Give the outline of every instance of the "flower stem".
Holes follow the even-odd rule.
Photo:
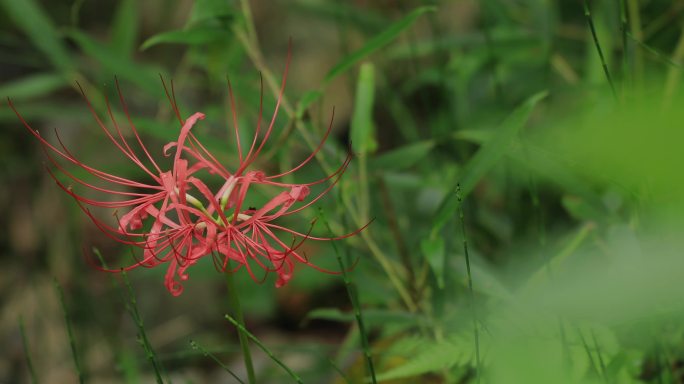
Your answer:
[[[228,292],[229,303],[234,313],[237,323],[243,328],[245,328],[244,318],[238,294],[235,288],[234,275],[227,269],[225,274]],[[249,383],[252,384],[256,383],[256,378],[249,346],[249,341],[244,332],[238,332],[239,340],[241,347],[245,366],[247,373]]]

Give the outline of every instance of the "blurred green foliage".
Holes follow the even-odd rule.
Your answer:
[[[230,169],[237,161],[227,83],[229,77],[236,99],[241,138],[247,147],[257,120],[262,91],[265,121],[271,118],[292,39],[290,70],[275,133],[257,166],[278,172],[292,168],[309,155],[331,123],[334,131],[316,160],[289,178],[304,183],[331,173],[343,161],[349,140],[356,155],[347,173],[329,195],[315,204],[325,210],[333,232],[338,235],[375,221],[359,235],[339,243],[348,262],[357,262],[348,277],[358,292],[371,343],[371,353],[380,382],[599,383],[674,383],[684,381],[682,302],[684,192],[681,70],[684,62],[683,1],[650,0],[538,1],[370,1],[80,0],[57,2],[0,0],[0,96],[11,98],[23,117],[45,136],[54,139],[53,129],[85,163],[131,178],[144,178],[141,171],[121,158],[103,136],[78,91],[79,83],[98,114],[106,117],[108,100],[118,120],[126,121],[114,81],[117,77],[134,121],[156,158],[179,130],[159,77],[173,86],[183,117],[200,110],[208,115],[195,134]],[[192,269],[182,297],[171,298],[161,284],[164,271],[139,269],[129,274],[137,299],[136,319],[125,317],[133,298],[82,259],[96,246],[109,262],[127,264],[131,255],[98,232],[44,172],[42,152],[9,107],[0,107],[1,207],[6,224],[0,238],[2,249],[0,343],[8,346],[0,365],[0,382],[29,382],[28,359],[41,382],[74,382],[77,377],[69,356],[69,340],[50,280],[54,275],[62,284],[83,376],[91,381],[148,382],[156,377],[175,382],[225,382],[240,360],[236,331],[222,319],[229,310],[223,280],[209,259]],[[367,378],[354,316],[340,276],[299,267],[289,286],[275,290],[272,277],[257,286],[243,270],[235,275],[249,330],[306,382],[364,382]],[[469,300],[456,192],[459,184],[465,195],[464,209],[472,267],[474,303]],[[337,271],[336,255],[330,244],[308,241],[305,252],[317,266]],[[290,376],[267,357],[257,355],[260,382],[281,382]],[[310,208],[305,219],[283,222],[305,231],[319,211]],[[475,313],[483,362],[477,367],[472,322]],[[21,343],[18,315],[24,317],[26,348]],[[313,235],[331,235],[320,222],[312,228]],[[269,195],[266,189],[251,197],[256,205]],[[142,333],[149,344],[139,348],[135,338]],[[603,68],[607,68],[616,91],[613,96]]]

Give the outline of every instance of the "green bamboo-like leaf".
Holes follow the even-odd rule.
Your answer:
[[[469,194],[486,173],[490,171],[503,156],[507,154],[517,134],[527,121],[537,103],[546,96],[548,92],[544,91],[532,96],[507,117],[491,138],[484,144],[466,165],[458,181],[463,195]],[[459,206],[456,191],[459,185],[454,185],[440,204],[433,226],[432,232],[433,236],[448,220],[454,216]]]
[[[119,4],[114,15],[111,28],[111,48],[120,55],[128,57],[132,54],[135,48],[136,40],[138,33],[138,13],[137,2],[133,0],[122,0]]]
[[[32,98],[44,96],[68,85],[68,83],[63,76],[55,73],[38,73],[7,83],[0,85],[0,97],[9,97],[13,100],[31,99]]]
[[[331,69],[326,76],[323,82],[325,85],[367,56],[388,44],[398,37],[400,33],[415,23],[418,17],[428,12],[433,12],[436,8],[432,6],[423,6],[414,10],[402,19],[394,23],[385,30],[368,41],[363,47],[347,56]]]
[[[15,24],[18,27],[28,36],[36,47],[45,54],[48,59],[53,66],[63,73],[68,73],[72,71],[74,66],[68,51],[52,21],[40,6],[36,0],[0,0],[0,4],[6,13]]]
[[[384,153],[372,159],[369,164],[372,169],[387,171],[388,170],[399,171],[410,167],[418,162],[430,153],[430,151],[434,148],[435,142],[431,140],[428,140],[400,147]]]
[[[364,63],[361,67],[358,80],[355,98],[355,105],[351,123],[350,133],[352,145],[357,154],[364,155],[377,149],[377,143],[374,138],[373,110],[375,85],[374,66],[370,63]]]
[[[414,10],[402,19],[394,23],[382,32],[371,39],[359,49],[344,58],[333,67],[327,74],[323,81],[322,87],[324,87],[337,77],[342,74],[364,58],[388,44],[398,37],[400,33],[415,23],[419,16],[428,12],[433,12],[436,8],[432,6],[423,6]],[[307,94],[300,101],[297,110],[299,112],[298,116],[301,116],[306,109],[323,94],[319,91],[315,91]]]
[[[161,33],[153,36],[146,40],[141,46],[141,50],[145,50],[156,45],[173,43],[177,44],[196,45],[201,45],[229,38],[230,36],[229,31],[223,27],[215,26],[197,26],[190,29],[176,30]]]
[[[397,366],[377,376],[379,381],[406,378],[416,376],[423,374],[442,371],[460,363],[464,363],[470,359],[473,353],[471,346],[472,343],[460,337],[450,337],[449,339],[436,343],[431,340],[423,340],[418,350],[410,353],[410,358],[403,364]]]
[[[95,40],[86,34],[78,30],[70,30],[69,35],[79,46],[85,53],[94,58],[110,73],[112,77],[115,75],[132,82],[149,93],[152,94],[159,94],[161,87],[157,73],[139,64],[132,61],[128,58],[117,54],[106,46]]]

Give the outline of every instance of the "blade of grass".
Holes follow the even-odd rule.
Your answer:
[[[242,328],[245,329],[244,323],[245,324],[243,312],[234,280],[234,276],[230,271],[230,265],[228,265],[225,273],[228,292],[228,300],[237,320]],[[256,383],[256,377],[253,364],[248,340],[244,333],[238,332],[239,341],[242,351],[245,368],[247,372],[249,384],[253,384]]]
[[[174,30],[157,34],[147,39],[141,46],[140,50],[146,50],[154,46],[161,44],[181,44],[193,46],[202,46],[214,42],[230,38],[230,31],[218,26],[196,26],[189,29],[178,30]]]
[[[628,37],[646,51],[653,55],[657,59],[671,66],[671,68],[679,70],[684,69],[684,66],[680,60],[677,54],[673,54],[673,58],[668,57],[667,55],[650,46],[639,40],[633,35],[628,31]],[[675,52],[680,49],[679,46],[681,44],[681,40],[679,40]]]
[[[591,334],[592,340],[594,344],[594,346],[601,370],[601,374],[606,382],[609,383],[610,381],[608,378],[607,374],[606,365],[603,359],[601,352],[600,347],[598,342],[594,331],[592,329]]]
[[[67,307],[65,301],[63,289],[56,279],[54,279],[54,284],[59,296],[60,303],[62,308],[67,330],[70,346],[74,363],[79,381],[79,383],[83,384],[85,381],[84,375],[81,366],[76,347],[75,339],[73,333]]]
[[[475,346],[476,358],[476,380],[478,384],[481,379],[481,367],[480,348],[478,324],[478,317],[475,302],[472,277],[470,263],[464,214],[462,205],[463,199],[461,192],[460,185],[457,184],[456,191],[456,195],[459,205],[459,216],[463,238],[463,245],[465,258],[469,295],[472,314],[472,323]]]
[[[385,30],[371,39],[362,47],[345,58],[337,64],[328,72],[323,81],[324,86],[328,84],[338,76],[343,73],[355,64],[362,59],[393,41],[400,33],[415,23],[420,16],[428,12],[434,12],[437,8],[433,6],[423,6],[416,9],[400,20],[394,23]]]
[[[665,106],[671,105],[673,96],[674,96],[679,85],[681,77],[681,68],[671,66],[668,71],[665,83],[664,99],[663,102]],[[671,61],[676,62],[681,62],[684,58],[684,29],[682,29],[676,46],[674,52],[673,52]]]
[[[192,348],[201,352],[205,356],[210,358],[220,366],[241,384],[245,384],[230,368],[224,364],[212,353],[204,348],[192,339],[190,342]]]
[[[332,366],[335,371],[339,374],[341,379],[344,380],[345,383],[350,383],[350,381],[348,377],[337,365],[332,359],[328,359],[329,364]]]
[[[627,37],[628,29],[628,24],[627,17],[625,0],[618,0],[619,13],[620,21],[620,27],[622,46],[622,68],[623,88],[624,90],[624,84],[628,83],[626,81],[628,73],[628,41]]]
[[[55,73],[38,73],[5,83],[0,86],[0,95],[3,96],[11,97],[13,101],[17,101],[35,98],[45,96],[68,85],[63,76]]]
[[[582,333],[578,328],[577,330],[579,336],[588,359],[593,372],[598,376],[600,377],[602,376],[596,364],[592,355],[591,350]]]
[[[328,71],[321,84],[321,89],[325,88],[329,83],[352,67],[361,60],[392,42],[405,30],[414,24],[420,16],[426,13],[435,11],[437,7],[431,6],[423,6],[415,9],[402,19],[392,24],[386,29],[366,42],[361,48],[353,52],[344,58]],[[303,111],[321,96],[322,92],[318,90],[309,93],[301,99],[297,109],[299,111]]]
[[[155,374],[156,382],[159,384],[163,384],[162,373],[162,369],[161,365],[158,361],[156,354],[147,336],[144,325],[144,322],[139,312],[136,296],[128,278],[126,271],[122,269],[121,272],[122,277],[126,289],[121,289],[120,291],[123,301],[125,302],[126,308],[135,324],[138,329],[138,341],[144,350],[146,358],[151,364]],[[104,259],[101,253],[97,248],[93,248],[93,252],[98,258],[102,266],[107,268],[107,264]]]
[[[163,384],[162,373],[162,369],[160,364],[157,360],[155,352],[147,336],[147,335],[142,317],[139,312],[136,296],[128,278],[126,271],[122,269],[121,274],[125,285],[128,298],[126,306],[139,332],[139,342],[143,348],[147,359],[152,366],[155,374],[156,382],[159,384]]]
[[[631,34],[639,41],[644,41],[644,35],[641,26],[641,22],[639,6],[639,0],[627,0],[627,12],[629,20]],[[634,50],[634,77],[637,86],[641,85],[644,67],[644,62],[642,53],[638,50]]]
[[[110,33],[111,49],[119,55],[126,57],[130,57],[134,51],[138,32],[138,23],[139,15],[137,7],[138,2],[133,0],[122,0],[117,7],[113,17]]]
[[[33,365],[26,335],[24,322],[22,317],[20,316],[18,320],[20,333],[26,361],[28,369],[32,384],[36,384],[39,382],[36,374]]]
[[[598,37],[594,23],[587,0],[584,0],[583,4],[584,8],[584,14],[586,18],[591,32],[595,47],[596,47],[604,72],[614,97],[617,101],[617,95],[614,84],[603,53]]]
[[[348,296],[354,310],[354,315],[359,329],[361,346],[363,351],[369,373],[373,384],[377,383],[376,375],[368,340],[367,332],[365,326],[358,296],[358,292],[348,276],[346,267],[342,259],[340,251],[337,246],[336,242],[332,241],[332,245],[337,259]],[[322,210],[318,211],[331,236],[333,236],[333,232]]]
[[[275,362],[279,365],[298,383],[303,383],[300,377],[295,373],[286,365],[272,353],[272,352],[241,324],[235,319],[228,314],[226,314],[225,317],[230,323],[238,329],[239,333],[243,334],[251,340]]]

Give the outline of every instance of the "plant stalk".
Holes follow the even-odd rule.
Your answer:
[[[228,297],[229,303],[234,313],[235,318],[237,322],[241,327],[246,329],[243,313],[238,293],[235,288],[235,283],[233,275],[228,268],[225,273],[228,292]],[[249,345],[249,340],[243,332],[238,332],[239,341],[241,346],[244,362],[247,373],[249,384],[256,384],[256,377],[250,350]]]

